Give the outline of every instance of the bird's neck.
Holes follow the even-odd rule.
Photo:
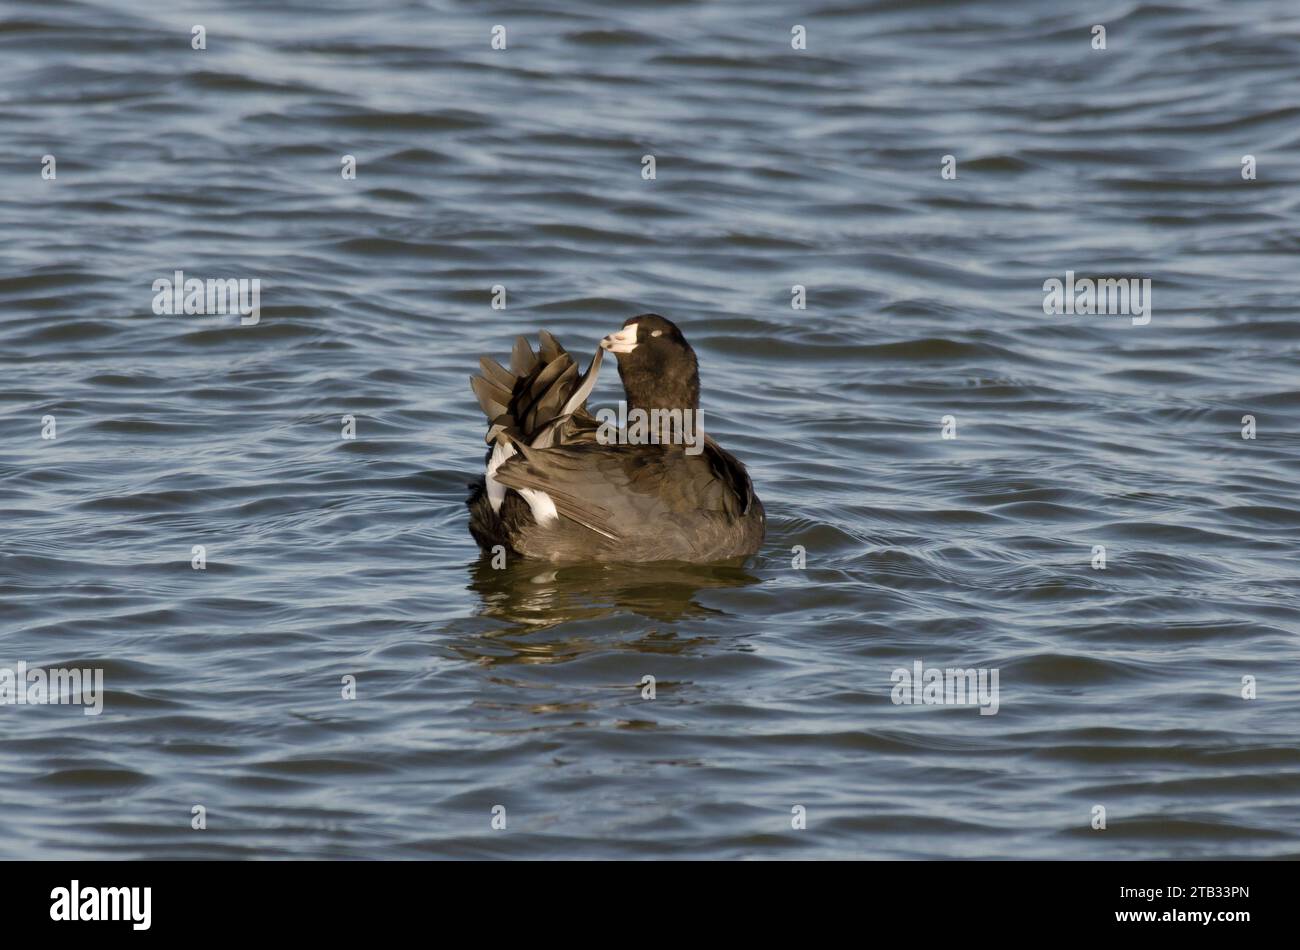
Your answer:
[[[655,375],[642,371],[624,372],[620,368],[620,375],[623,381],[628,409],[640,409],[648,412],[655,409],[672,410],[695,413],[699,411],[699,388],[698,375],[694,372],[678,379],[669,374]]]

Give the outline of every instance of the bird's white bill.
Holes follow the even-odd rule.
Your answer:
[[[600,345],[604,349],[617,354],[633,352],[637,345],[637,323],[631,323],[618,332],[610,334],[603,338]]]

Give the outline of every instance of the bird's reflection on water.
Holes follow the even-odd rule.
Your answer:
[[[703,590],[744,587],[760,580],[744,569],[742,561],[705,565],[668,562],[641,564],[589,564],[559,565],[521,560],[500,569],[493,568],[490,557],[482,557],[469,568],[469,586],[480,598],[479,615],[504,621],[508,626],[502,633],[517,635],[570,623],[636,614],[662,623],[725,613],[700,603],[696,596]]]

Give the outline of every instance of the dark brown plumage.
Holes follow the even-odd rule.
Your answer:
[[[622,330],[605,338],[585,375],[549,332],[541,331],[537,355],[522,336],[516,340],[509,371],[485,356],[481,361],[483,375],[470,381],[488,420],[488,473],[469,498],[470,531],[483,549],[500,545],[519,555],[553,561],[719,561],[756,553],[764,536],[764,511],[743,465],[700,431],[681,428],[692,418],[698,428],[699,381],[696,355],[674,323],[653,313],[626,320]],[[606,350],[616,354],[626,394],[626,417],[640,409],[663,425],[638,432],[634,424],[620,429],[588,412],[585,406]]]

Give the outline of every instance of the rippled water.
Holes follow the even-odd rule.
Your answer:
[[[97,719],[72,706],[0,707],[0,854],[15,857],[386,857],[487,856],[1159,857],[1300,855],[1297,349],[1300,12],[1291,2],[1058,4],[917,2],[580,5],[238,3],[207,5],[12,0],[0,19],[0,365],[0,665],[102,667],[107,697]],[[770,518],[764,551],[743,567],[551,568],[481,563],[466,530],[465,487],[482,467],[484,423],[466,382],[482,352],[504,358],[515,334],[547,327],[576,355],[644,309],[677,319],[700,354],[709,429],[747,463]],[[1152,279],[1153,319],[1043,314],[1043,281],[1066,274]],[[151,283],[174,274],[262,280],[261,319],[153,313]],[[998,669],[1000,710],[893,704],[891,672],[924,665]],[[621,395],[608,372],[592,404]],[[791,49],[792,25],[807,27],[808,50]],[[1107,50],[1092,49],[1092,24],[1107,26]],[[193,24],[206,26],[206,51],[190,49]],[[507,49],[490,48],[493,25],[507,27]],[[794,284],[807,287],[807,310],[791,309]]]

